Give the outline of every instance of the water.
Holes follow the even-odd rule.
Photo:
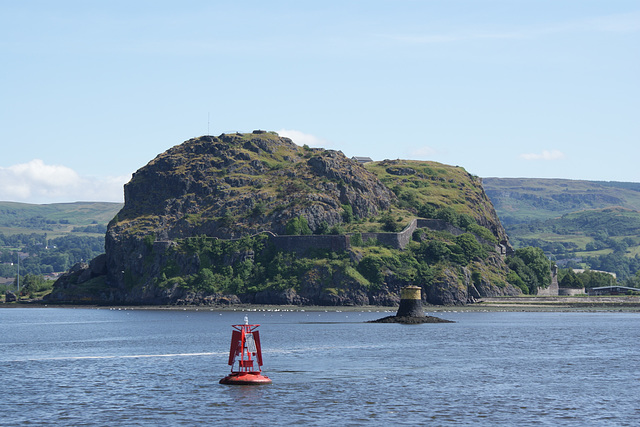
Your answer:
[[[250,323],[260,323],[264,362],[263,372],[273,380],[272,386],[223,386],[217,382],[229,372],[227,361],[232,324],[242,323],[246,312],[29,308],[0,310],[0,370],[2,415],[0,425],[282,425],[468,425],[637,425],[640,421],[640,313],[558,313],[452,312],[435,314],[457,323],[409,325],[363,323],[390,313],[360,312],[249,312]]]

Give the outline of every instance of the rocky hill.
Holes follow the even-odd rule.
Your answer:
[[[520,293],[508,283],[504,254],[510,250],[506,234],[478,178],[459,168],[431,162],[389,161],[360,165],[337,151],[300,147],[273,132],[255,131],[249,134],[225,134],[191,139],[164,152],[135,173],[125,188],[125,205],[108,225],[105,244],[106,254],[85,265],[79,265],[59,280],[48,300],[155,304],[178,303],[214,304],[246,302],[338,305],[343,304],[395,304],[400,287],[412,283],[423,287],[426,303],[461,304],[478,297]],[[413,222],[416,217],[435,218],[435,222]]]
[[[158,238],[163,240],[204,234],[222,238],[235,238],[265,230],[282,235],[290,218],[304,215],[312,232],[324,222],[331,226],[342,221],[341,212],[343,203],[350,205],[355,217],[371,217],[390,207],[395,198],[394,194],[363,167],[351,161],[339,152],[314,149],[303,149],[287,138],[282,138],[273,133],[236,134],[192,139],[163,153],[133,175],[132,179],[125,187],[125,205],[112,225],[109,235],[156,233]]]

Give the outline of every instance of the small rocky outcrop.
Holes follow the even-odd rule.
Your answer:
[[[451,321],[433,316],[425,316],[420,317],[411,317],[393,316],[389,316],[375,320],[369,322],[372,323],[391,323],[412,324],[435,323],[455,323]]]
[[[454,322],[433,316],[428,316],[424,314],[421,302],[421,288],[416,286],[407,286],[402,289],[400,303],[398,310],[395,316],[389,316],[369,322],[372,323],[394,323],[411,324],[434,323],[452,323]]]

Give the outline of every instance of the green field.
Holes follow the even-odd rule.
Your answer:
[[[495,178],[484,178],[482,184],[493,203],[514,247],[536,246],[542,248],[547,256],[561,264],[566,261],[596,269],[614,272],[621,278],[628,278],[635,275],[640,269],[640,183],[579,181],[555,179]]]
[[[7,235],[39,233],[37,234],[47,233],[48,238],[59,237],[71,233],[74,228],[98,224],[106,225],[122,207],[122,203],[92,202],[60,203],[48,204],[32,204],[12,202],[0,202],[0,233]]]

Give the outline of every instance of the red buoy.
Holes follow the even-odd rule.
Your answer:
[[[272,380],[261,374],[262,358],[259,334],[257,330],[259,324],[251,325],[248,324],[248,319],[245,315],[245,323],[242,325],[231,325],[234,329],[232,333],[230,350],[228,363],[231,367],[231,374],[220,380],[219,384],[236,385],[252,385],[271,384]]]

